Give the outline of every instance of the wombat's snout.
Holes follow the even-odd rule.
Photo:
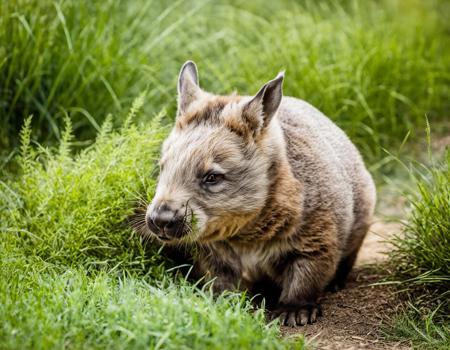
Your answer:
[[[179,215],[178,211],[171,209],[167,204],[163,204],[156,207],[149,213],[147,213],[146,222],[149,228],[156,236],[162,240],[167,241],[174,239],[180,238],[184,235],[185,229],[185,219],[184,215]]]

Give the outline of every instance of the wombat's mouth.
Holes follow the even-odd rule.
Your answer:
[[[188,215],[185,215],[181,217],[174,217],[170,220],[160,220],[153,218],[147,218],[146,221],[149,230],[161,241],[167,243],[176,243],[183,240],[190,235],[192,231],[191,226],[188,219]]]
[[[163,243],[168,244],[191,243],[197,241],[198,223],[193,208],[186,203],[181,209],[174,209],[165,204],[147,208],[153,208],[147,211],[145,218],[146,231]]]

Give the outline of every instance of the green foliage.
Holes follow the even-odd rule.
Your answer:
[[[391,261],[396,273],[395,277],[404,294],[409,300],[407,310],[396,318],[392,328],[388,332],[392,337],[412,339],[415,345],[432,349],[447,349],[450,345],[450,207],[450,149],[447,149],[442,163],[430,167],[422,166],[418,169],[411,170],[415,180],[417,189],[409,194],[411,209],[408,222],[403,233],[394,238],[393,242],[395,249],[391,254]]]
[[[99,273],[88,276],[83,269],[70,269],[62,273],[42,272],[32,266],[19,279],[10,277],[9,283],[5,281],[5,274],[16,274],[18,270],[0,271],[0,348],[6,349],[151,349],[271,349],[302,348],[302,340],[294,344],[279,339],[277,327],[265,325],[263,311],[252,312],[250,303],[241,295],[227,295],[215,300],[208,291],[202,291],[184,283],[174,284],[170,282],[156,286],[146,280],[129,277],[119,278],[110,273]]]
[[[387,331],[386,335],[392,339],[407,339],[413,343],[414,349],[445,350],[450,348],[450,327],[449,323],[444,323],[440,320],[435,320],[435,312],[432,312],[424,316],[422,312],[416,309],[413,304],[409,304],[410,309],[408,312],[398,315],[393,322],[392,326]]]
[[[410,282],[414,284],[439,287],[450,291],[450,170],[450,149],[447,149],[442,163],[429,168],[422,166],[422,173],[417,170],[414,174],[417,186],[417,190],[410,194],[411,211],[408,222],[403,235],[397,236],[393,242],[396,248],[392,254],[392,258],[399,271],[406,275],[411,277]]]
[[[213,92],[251,94],[280,70],[286,69],[285,94],[300,97],[312,103],[341,125],[370,161],[382,158],[382,147],[398,147],[408,131],[423,123],[425,114],[433,124],[448,119],[449,97],[450,46],[446,43],[448,34],[448,3],[439,0],[371,1],[304,0],[300,1],[165,1],[9,0],[0,2],[0,171],[19,145],[18,171],[1,177],[0,195],[0,348],[222,348],[251,348],[272,349],[304,346],[302,340],[294,343],[278,339],[277,326],[265,324],[262,313],[253,311],[243,295],[229,295],[213,300],[208,290],[200,290],[184,281],[167,280],[167,265],[155,246],[145,245],[125,224],[137,201],[150,199],[154,186],[159,145],[168,131],[162,119],[174,116],[177,71],[187,58],[198,62],[202,87]],[[405,239],[395,241],[398,249],[392,258],[420,308],[399,318],[396,331],[425,343],[441,346],[448,338],[448,327],[442,321],[448,312],[449,256],[449,151],[445,162],[420,178]],[[425,301],[432,289],[433,305],[440,305],[435,314]],[[147,91],[135,100],[129,114],[126,110],[140,91]]]
[[[155,183],[155,166],[160,144],[168,129],[159,125],[163,114],[155,117],[146,128],[137,128],[133,122],[145,102],[142,94],[134,103],[124,125],[117,131],[112,131],[111,116],[105,121],[94,144],[75,155],[71,154],[71,124],[68,118],[59,147],[52,149],[30,145],[30,118],[26,122],[21,134],[22,150],[19,163],[22,167],[21,174],[0,186],[0,349],[161,349],[303,349],[303,338],[295,342],[279,339],[279,330],[276,324],[267,325],[263,311],[254,310],[245,295],[230,293],[214,299],[208,285],[202,290],[175,276],[170,277],[169,265],[151,244],[146,244],[130,230],[126,222],[138,202],[150,199]]]
[[[144,265],[157,265],[153,257],[147,257],[138,238],[134,237],[130,229],[126,229],[126,218],[133,212],[133,204],[146,189],[151,190],[155,180],[152,176],[161,141],[166,134],[165,129],[159,126],[161,116],[156,118],[146,129],[139,129],[130,121],[141,106],[136,104],[128,118],[127,124],[117,132],[112,132],[110,118],[103,126],[96,142],[72,158],[70,151],[70,144],[72,137],[70,120],[66,118],[66,126],[59,148],[54,150],[41,147],[33,148],[29,146],[30,130],[30,119],[28,119],[21,134],[22,146],[21,160],[22,174],[17,180],[3,186],[8,188],[9,195],[4,194],[0,201],[2,229],[5,225],[8,230],[7,239],[19,247],[25,255],[38,256],[50,263],[76,266],[80,264],[98,267],[104,266],[130,269],[134,267],[141,270]],[[142,105],[142,98],[137,100]]]
[[[26,115],[34,114],[35,135],[41,140],[59,138],[59,128],[66,113],[71,115],[76,136],[91,137],[107,113],[122,111],[139,91],[147,90],[150,103],[146,105],[146,116],[165,108],[172,117],[175,108],[176,76],[181,64],[187,59],[195,59],[199,65],[202,86],[210,91],[228,93],[237,88],[243,94],[254,94],[261,85],[281,70],[286,69],[285,93],[308,100],[343,126],[367,157],[379,159],[383,154],[379,146],[398,146],[408,130],[422,124],[426,113],[432,122],[446,118],[449,110],[448,97],[449,45],[445,45],[448,25],[445,19],[446,3],[441,1],[335,1],[280,1],[269,3],[265,1],[141,1],[85,1],[13,0],[0,3],[0,86],[1,144],[14,144],[14,136]]]

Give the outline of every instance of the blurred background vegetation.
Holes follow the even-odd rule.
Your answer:
[[[450,133],[449,81],[450,77],[450,2],[442,0],[250,1],[239,0],[199,1],[116,0],[92,1],[9,0],[0,2],[0,236],[0,348],[167,348],[225,349],[250,348],[268,349],[303,348],[303,339],[281,339],[277,325],[266,325],[262,312],[255,312],[245,296],[230,293],[214,301],[207,285],[203,290],[174,275],[160,251],[144,244],[125,223],[137,202],[150,200],[154,187],[159,146],[173,120],[176,103],[176,81],[180,65],[189,58],[198,63],[202,88],[213,92],[251,94],[281,70],[286,70],[285,94],[301,98],[316,106],[343,128],[359,148],[372,172],[379,180],[397,174],[400,162],[392,160],[398,155],[422,160],[425,164],[408,162],[408,217],[404,233],[392,241],[395,247],[390,259],[390,273],[410,303],[386,332],[395,339],[413,339],[416,346],[433,348],[449,346],[448,308],[450,223],[448,214],[450,198],[449,151],[427,156],[422,144],[431,143],[425,132],[428,120],[438,140]]]
[[[448,2],[436,0],[423,2],[418,0],[398,1],[385,0],[369,1],[192,1],[82,1],[15,0],[1,2],[0,39],[0,146],[8,150],[17,145],[17,135],[25,117],[33,113],[34,137],[44,143],[60,139],[60,126],[65,115],[69,113],[78,142],[83,145],[89,144],[107,114],[124,112],[136,96],[143,91],[148,91],[142,120],[147,120],[162,109],[166,109],[170,120],[174,113],[177,72],[185,60],[192,59],[199,64],[201,84],[205,89],[224,94],[237,90],[243,94],[254,94],[259,86],[282,70],[286,70],[285,94],[305,99],[320,109],[343,127],[371,162],[378,161],[386,155],[381,148],[398,147],[409,131],[414,135],[425,126],[425,114],[433,126],[448,118],[450,47],[448,40]]]

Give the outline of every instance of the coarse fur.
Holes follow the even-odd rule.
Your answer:
[[[146,221],[151,231],[173,249],[196,251],[194,260],[197,273],[214,280],[214,289],[218,292],[228,289],[241,288],[257,293],[269,286],[275,300],[273,316],[280,317],[282,323],[292,326],[315,322],[320,313],[317,300],[326,287],[342,287],[348,273],[352,267],[363,239],[371,223],[375,202],[375,187],[358,151],[342,130],[311,105],[296,98],[282,96],[283,73],[265,84],[255,96],[218,96],[200,90],[196,65],[189,61],[181,69],[178,85],[178,110],[175,126],[163,145],[160,163],[160,175],[155,195],[147,210]]]

